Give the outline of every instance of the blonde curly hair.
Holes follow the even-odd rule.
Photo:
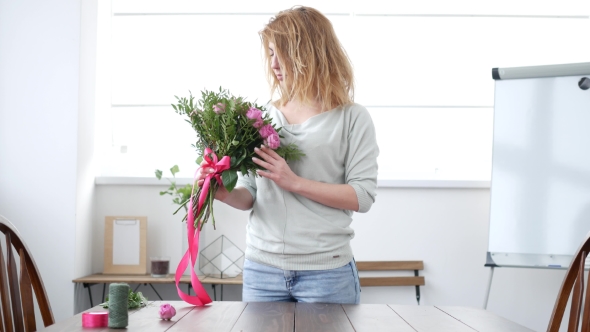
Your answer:
[[[266,70],[272,97],[277,91],[280,98],[274,104],[282,107],[290,100],[298,100],[308,105],[319,102],[323,112],[354,101],[354,79],[352,67],[348,56],[338,39],[330,21],[316,9],[302,6],[297,6],[290,9],[282,11],[272,18],[259,33],[266,56]],[[275,47],[274,52],[278,57],[285,84],[281,85],[271,68],[271,52],[269,48],[269,43],[273,43]]]

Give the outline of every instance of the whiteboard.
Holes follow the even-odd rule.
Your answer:
[[[572,256],[590,229],[590,90],[584,90],[578,85],[585,77],[590,78],[590,63],[581,64],[494,69],[495,87],[494,124],[488,256],[488,265],[535,267],[567,267]]]

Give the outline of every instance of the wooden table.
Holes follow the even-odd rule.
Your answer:
[[[90,286],[97,284],[103,284],[102,301],[105,301],[105,295],[106,285],[112,283],[119,283],[138,284],[134,290],[136,292],[140,285],[149,285],[154,291],[160,300],[163,300],[152,284],[175,284],[175,280],[174,275],[171,274],[166,277],[161,277],[155,278],[150,275],[126,275],[104,274],[94,274],[72,280],[75,283],[82,283],[84,287],[88,289],[88,293],[91,306],[94,306]],[[223,300],[223,285],[242,285],[243,281],[241,274],[236,277],[230,278],[219,278],[203,276],[199,276],[199,279],[202,284],[211,284],[214,292],[214,300],[217,300],[216,295],[216,286],[220,284],[221,292],[220,300]],[[183,284],[187,284],[189,294],[190,294],[191,286],[190,276],[186,275],[181,278],[180,283]]]
[[[258,303],[232,302],[216,302],[204,307],[196,307],[180,301],[168,301],[166,302],[152,302],[148,306],[138,310],[130,311],[128,325],[126,331],[154,332],[159,331],[213,331],[217,332],[230,331],[285,331],[311,332],[315,331],[360,332],[396,331],[403,332],[452,332],[471,332],[475,331],[488,332],[530,332],[531,330],[486,310],[463,307],[371,304],[349,305],[276,302]],[[83,329],[81,313],[48,327],[45,331],[121,331],[104,328]],[[161,303],[170,303],[176,308],[177,314],[170,322],[159,319],[158,310]],[[99,307],[94,307],[88,311],[106,310]]]

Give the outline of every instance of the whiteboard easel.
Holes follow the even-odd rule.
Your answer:
[[[484,308],[486,308],[495,267],[513,267],[567,269],[575,251],[590,229],[590,100],[590,63],[510,68],[494,68],[491,73],[495,81],[494,129],[489,238],[486,266],[491,268]]]

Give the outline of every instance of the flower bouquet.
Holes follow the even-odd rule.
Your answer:
[[[281,146],[279,133],[281,128],[276,128],[264,107],[248,101],[241,97],[235,97],[228,91],[220,87],[219,92],[203,91],[201,100],[196,101],[191,93],[188,98],[180,98],[176,96],[178,103],[171,105],[177,113],[188,117],[187,121],[197,133],[198,138],[194,146],[201,155],[196,162],[201,165],[205,161],[204,167],[212,167],[215,171],[206,177],[202,187],[198,187],[196,194],[181,204],[181,208],[191,201],[187,213],[193,214],[195,227],[200,230],[210,217],[215,227],[215,219],[213,213],[213,200],[218,189],[222,185],[231,193],[237,182],[237,172],[257,176],[256,170],[262,168],[252,161],[252,157],[256,156],[254,148],[259,147],[263,144],[272,149],[286,160],[296,160],[303,156],[302,152],[293,144]]]

